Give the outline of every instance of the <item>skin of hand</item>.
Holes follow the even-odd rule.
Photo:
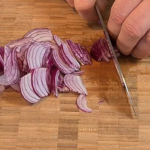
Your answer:
[[[115,0],[111,8],[110,15],[107,26],[109,32],[112,37],[116,40],[117,46],[121,52],[125,55],[129,55],[130,54],[135,57],[141,59],[150,56],[150,0]],[[97,15],[94,6],[97,1],[97,3],[101,12],[105,10],[105,8],[107,5],[108,0],[66,0],[69,4],[70,6],[75,8],[82,18],[88,21],[91,21],[91,18],[95,20],[97,19]]]

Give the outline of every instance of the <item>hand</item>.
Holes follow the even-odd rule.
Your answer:
[[[108,23],[108,29],[112,37],[117,40],[117,45],[121,52],[126,55],[132,54],[134,57],[139,58],[144,58],[150,56],[150,0],[116,0],[113,5],[111,9],[110,17]]]
[[[75,8],[78,13],[79,13],[82,18],[90,22],[93,21],[97,20],[98,18],[97,14],[95,10],[95,6],[94,8],[96,1],[96,0],[66,0],[70,6]],[[107,5],[108,0],[97,0],[97,3],[98,6],[101,12],[102,12],[106,9],[105,8]]]

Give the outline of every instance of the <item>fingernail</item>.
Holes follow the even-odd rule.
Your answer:
[[[140,59],[142,58],[137,58],[134,54],[131,54],[133,58],[134,57],[136,59],[142,60]]]

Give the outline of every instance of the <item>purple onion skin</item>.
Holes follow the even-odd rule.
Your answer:
[[[90,53],[92,58],[97,61],[104,61],[109,62],[109,59],[113,58],[113,56],[108,44],[107,40],[105,39],[101,39],[103,38],[99,39],[93,44],[91,48],[91,52]],[[117,53],[120,52],[116,50],[116,47],[115,50],[117,56],[121,56]]]
[[[79,44],[75,43],[74,43],[70,40],[68,40],[66,41],[73,53],[78,61],[83,65],[91,65],[92,64],[90,56],[87,49]]]

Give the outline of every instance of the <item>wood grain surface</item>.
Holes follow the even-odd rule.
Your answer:
[[[88,106],[93,109],[93,113],[85,113],[79,110],[76,105],[76,100],[78,94],[71,92],[67,94],[60,93],[58,98],[56,98],[52,95],[43,99],[36,104],[32,105],[25,101],[22,97],[20,93],[17,93],[10,88],[4,91],[0,96],[0,150],[139,150],[150,150],[150,65],[150,58],[142,60],[137,60],[131,57],[125,57],[121,56],[119,61],[132,96],[134,105],[139,116],[134,116],[127,99],[124,90],[121,85],[112,60],[109,63],[92,61],[92,66],[82,66],[81,70],[86,71],[82,77],[84,83],[88,91]],[[88,47],[100,37],[103,37],[102,30],[99,29],[96,24],[89,24],[80,17],[75,10],[68,6],[68,4],[63,0],[0,0],[0,45],[4,46],[4,45],[12,40],[22,37],[28,31],[35,28],[47,28],[51,29],[52,33],[57,35],[64,39],[70,39],[83,45]],[[105,101],[100,105],[97,103],[101,100]]]

